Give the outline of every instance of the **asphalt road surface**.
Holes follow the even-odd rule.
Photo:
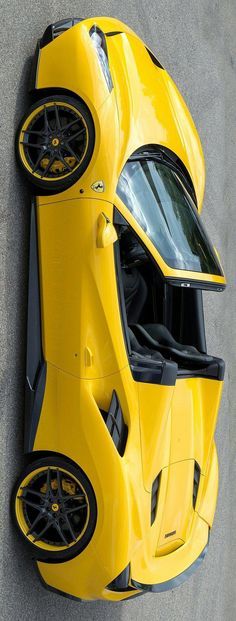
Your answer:
[[[236,366],[236,303],[235,280],[236,248],[236,55],[236,0],[102,0],[97,2],[66,0],[62,3],[55,0],[20,0],[1,2],[0,81],[1,220],[0,241],[1,265],[1,376],[0,479],[1,542],[0,557],[0,619],[6,621],[65,621],[108,621],[145,620],[154,621],[234,621],[236,617],[236,510],[235,491],[236,469],[236,419],[235,396]],[[224,357],[227,363],[225,390],[218,424],[217,437],[220,465],[220,489],[217,511],[208,554],[200,569],[184,584],[175,590],[157,595],[148,595],[123,604],[97,602],[81,604],[45,591],[40,584],[11,523],[9,512],[9,491],[22,466],[24,379],[26,322],[27,268],[29,221],[28,198],[24,184],[16,168],[13,143],[16,125],[27,106],[26,92],[29,69],[28,58],[34,51],[36,41],[48,23],[70,16],[104,15],[115,16],[128,23],[148,44],[176,81],[189,106],[201,137],[206,160],[207,178],[204,213],[203,218],[221,255],[230,285],[225,293],[204,293],[209,352]]]

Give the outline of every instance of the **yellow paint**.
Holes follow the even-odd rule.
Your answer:
[[[164,387],[167,400],[171,403],[160,436],[162,440],[161,458],[156,450],[155,443],[149,442],[148,430],[151,416],[160,415],[156,408],[157,393],[153,392],[151,400],[151,385],[140,385],[133,381],[129,367],[114,374],[98,379],[81,379],[58,369],[48,363],[46,391],[34,449],[56,451],[66,455],[79,464],[89,477],[95,491],[98,507],[98,519],[93,539],[80,556],[66,563],[67,571],[63,570],[64,564],[38,564],[44,580],[55,587],[84,599],[110,598],[112,593],[104,588],[113,579],[131,562],[133,580],[150,583],[160,582],[170,579],[184,570],[195,560],[207,543],[208,527],[212,524],[217,494],[217,482],[214,478],[215,462],[215,452],[212,453],[215,418],[211,418],[211,390],[221,390],[222,382],[198,378],[194,387],[194,379],[177,380],[173,398],[167,396],[168,390],[172,394],[173,388],[157,386],[160,394]],[[115,388],[118,395],[129,433],[125,454],[123,458],[118,455],[100,413],[100,409],[108,410],[112,392]],[[151,495],[145,484],[154,478],[162,470],[158,512],[154,525],[150,524]],[[192,495],[194,460],[198,460],[207,487],[199,487],[198,512],[194,512],[191,501]],[[179,404],[179,429],[177,429],[177,403],[182,397],[182,407],[188,391],[199,400],[195,410],[185,411],[186,429]],[[175,534],[166,542],[165,534],[175,530]],[[168,557],[169,548],[172,544],[174,552]],[[191,425],[186,424],[188,415],[192,421]],[[140,402],[140,387],[144,394]],[[208,468],[204,472],[204,463],[208,463]],[[145,387],[147,398],[144,402]],[[203,387],[199,393],[199,384]]]
[[[103,18],[91,18],[76,25],[41,50],[38,72],[37,88],[60,87],[74,92],[85,101],[92,113],[95,127],[96,141],[92,159],[81,179],[70,188],[56,196],[40,197],[40,204],[44,204],[73,199],[80,196],[79,192],[82,186],[86,198],[95,198],[92,187],[98,178],[104,181],[103,199],[115,204],[144,241],[165,276],[207,281],[221,285],[226,283],[224,277],[189,271],[176,270],[168,266],[127,209],[116,195],[117,180],[125,163],[130,155],[141,146],[149,144],[159,144],[167,147],[176,153],[185,165],[193,182],[197,198],[199,212],[202,208],[205,183],[205,165],[200,140],[190,114],[175,84],[166,71],[158,68],[152,62],[141,40],[123,25],[116,21]],[[100,68],[96,52],[90,39],[89,30],[95,23],[105,32],[116,25],[124,34],[106,38],[114,89],[109,93]],[[75,63],[75,58],[83,58],[83,62]]]
[[[205,182],[205,171],[203,155],[199,137],[190,114],[177,89],[167,72],[160,69],[153,64],[141,40],[128,28],[117,20],[98,17],[85,20],[66,32],[51,43],[41,49],[37,77],[37,89],[60,87],[74,92],[85,101],[92,113],[95,125],[96,137],[96,147],[90,166],[84,174],[82,180],[87,196],[92,197],[91,185],[99,178],[105,181],[105,198],[113,203],[118,177],[130,154],[136,149],[145,144],[161,144],[173,150],[183,161],[193,181],[197,196],[199,210],[202,206]],[[101,71],[96,52],[89,37],[89,30],[95,23],[105,32],[120,30],[123,34],[106,38],[114,88],[110,94]],[[81,185],[79,181],[75,186],[59,195],[62,199],[78,196]],[[47,202],[47,197],[42,197],[42,202]],[[49,197],[53,203],[56,197]]]
[[[132,215],[116,195],[117,180],[128,156],[143,144],[161,144],[173,150],[183,161],[193,181],[200,211],[202,207],[205,179],[204,159],[198,135],[190,115],[175,85],[166,72],[154,66],[140,39],[122,23],[109,18],[91,18],[78,24],[41,50],[38,69],[37,88],[61,87],[74,92],[86,102],[93,116],[96,135],[95,147],[92,159],[82,178],[72,187],[58,195],[37,198],[37,214],[41,291],[41,306],[44,356],[47,363],[46,389],[34,446],[35,451],[58,452],[70,458],[86,472],[94,489],[98,507],[97,525],[92,540],[79,556],[62,564],[38,563],[39,570],[46,583],[71,595],[86,599],[122,600],[133,593],[113,593],[105,588],[130,562],[132,579],[148,584],[161,583],[178,575],[194,562],[207,544],[209,528],[212,524],[217,496],[217,461],[214,440],[214,433],[222,386],[222,382],[206,379],[178,379],[175,387],[136,383],[132,378],[123,335],[115,271],[112,226],[106,232],[107,218],[112,223],[114,203],[138,234],[165,276],[201,279],[221,284],[225,282],[223,277],[174,270],[167,266]],[[118,454],[99,410],[108,410],[113,390],[117,392],[128,431],[128,439],[124,456]],[[89,37],[89,31],[94,22],[105,32],[121,30],[123,34],[106,38],[114,88],[109,94],[96,54]],[[151,491],[153,481],[161,471],[161,482],[156,519],[151,527]],[[195,459],[202,471],[195,512],[191,503]],[[104,181],[104,192],[96,197],[92,186],[99,179]]]
[[[109,220],[103,212],[99,216],[98,220],[97,241],[97,247],[100,248],[104,248],[111,244],[116,243],[114,242],[118,239],[116,231],[114,226]]]

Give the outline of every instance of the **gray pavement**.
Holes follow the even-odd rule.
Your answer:
[[[235,497],[236,461],[235,389],[236,371],[236,303],[235,280],[236,248],[236,36],[236,0],[119,0],[82,1],[28,0],[1,0],[0,77],[1,114],[0,119],[1,135],[0,146],[1,228],[0,232],[1,276],[0,324],[1,328],[1,412],[0,445],[1,472],[0,479],[0,528],[1,540],[0,563],[0,619],[7,621],[43,621],[56,620],[105,621],[109,619],[119,621],[147,619],[161,621],[233,621],[236,617],[236,501]],[[177,590],[158,595],[147,595],[127,604],[106,604],[99,602],[80,604],[49,593],[41,587],[23,546],[16,535],[9,516],[9,491],[22,465],[24,374],[26,325],[27,265],[29,223],[28,198],[24,184],[16,168],[13,144],[15,127],[27,104],[26,94],[29,65],[27,58],[33,53],[36,40],[42,33],[48,23],[71,15],[82,16],[111,14],[125,21],[142,36],[174,78],[188,103],[202,139],[206,159],[207,179],[204,213],[203,217],[213,240],[220,252],[230,285],[224,294],[208,293],[204,294],[209,352],[223,356],[227,362],[226,383],[217,432],[220,467],[220,493],[209,553],[199,571]]]

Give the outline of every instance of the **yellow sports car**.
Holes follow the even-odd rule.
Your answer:
[[[32,105],[21,122],[16,139],[17,157],[32,190],[30,246],[26,391],[25,450],[26,466],[13,491],[14,517],[45,587],[78,599],[125,600],[149,591],[160,592],[178,585],[190,575],[205,555],[215,512],[218,483],[218,464],[214,435],[224,376],[224,362],[206,352],[202,290],[223,291],[225,279],[218,254],[209,240],[200,219],[206,178],[200,140],[189,112],[170,76],[147,46],[125,24],[108,17],[84,19],[69,19],[50,25],[38,43],[33,64],[30,87]]]

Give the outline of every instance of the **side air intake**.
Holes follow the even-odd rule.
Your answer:
[[[115,391],[113,391],[110,406],[108,412],[101,411],[103,417],[108,430],[119,454],[122,456],[124,455],[127,439],[128,433],[128,429],[125,423],[123,415],[117,395]]]
[[[128,565],[110,584],[106,587],[107,589],[115,592],[119,592],[132,591],[137,590],[133,587],[129,585],[130,573],[130,565]]]
[[[194,472],[193,491],[193,505],[194,509],[196,505],[198,491],[200,479],[200,475],[201,473],[200,468],[197,462],[195,462]]]
[[[151,525],[154,523],[156,515],[158,502],[159,489],[160,487],[161,473],[159,473],[159,474],[154,481],[152,486],[151,503]]]

